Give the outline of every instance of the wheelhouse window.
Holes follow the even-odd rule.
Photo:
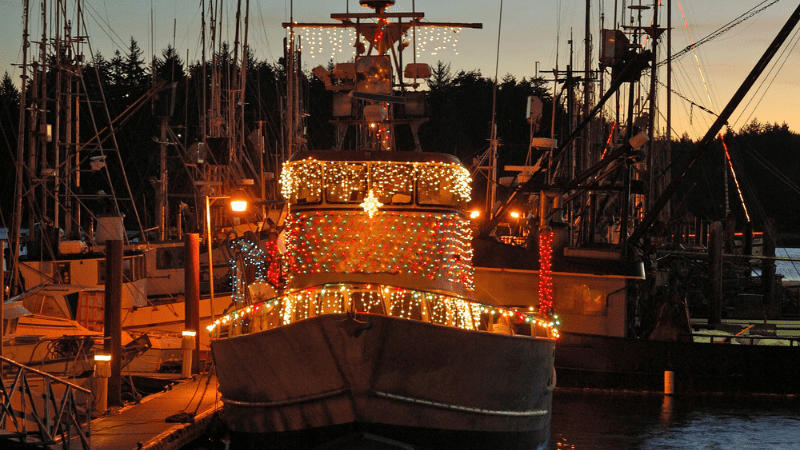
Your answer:
[[[345,309],[345,298],[341,291],[322,289],[319,294],[316,309],[316,315],[344,313]]]
[[[322,164],[316,161],[303,161],[285,165],[281,177],[282,192],[285,198],[292,204],[309,204],[320,203],[322,199]]]
[[[458,203],[458,198],[454,193],[455,189],[453,177],[449,174],[455,170],[452,166],[434,164],[427,165],[419,165],[417,175],[417,183],[418,201],[420,205],[441,205],[456,206]]]
[[[402,318],[429,322],[429,317],[424,299],[420,293],[399,289],[390,291],[388,300],[389,306],[389,315]]]
[[[367,194],[368,168],[365,164],[339,163],[328,163],[325,168],[325,185],[326,201],[329,203],[362,203]]]
[[[133,282],[147,277],[146,262],[144,255],[135,255],[123,257],[123,282]],[[184,253],[182,248],[163,248],[158,250],[157,257],[157,269],[162,270],[176,268],[182,268],[184,265]],[[97,278],[99,286],[106,284],[106,263],[104,259],[97,262]]]
[[[34,295],[24,300],[23,303],[26,309],[35,314],[39,314],[51,317],[70,319],[69,314],[56,300],[53,296],[47,295]]]
[[[409,164],[396,164],[385,163],[372,165],[371,182],[371,187],[377,196],[379,201],[385,205],[390,204],[410,204],[413,199],[414,173],[414,167]]]
[[[577,313],[587,315],[601,315],[606,313],[606,300],[605,291],[585,284],[576,284],[567,286],[556,286],[557,292],[559,292],[557,309],[566,312]]]
[[[363,313],[384,314],[383,302],[383,298],[379,290],[365,290],[359,291],[352,292],[350,296],[354,311]]]
[[[146,277],[146,267],[144,255],[135,255],[130,257],[125,257],[123,261],[123,281],[130,282],[136,281]],[[184,264],[182,248],[181,250],[180,255],[180,267],[183,267]]]

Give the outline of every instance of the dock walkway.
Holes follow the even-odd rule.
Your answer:
[[[145,397],[139,404],[132,405],[93,420],[91,424],[90,446],[92,450],[119,450],[138,449],[157,450],[178,449],[196,439],[204,433],[215,412],[221,410],[222,406],[217,389],[217,379],[215,374],[197,374],[194,378],[175,385],[169,390]],[[175,417],[180,414],[194,414],[194,421],[190,423],[179,423],[167,422],[167,418]],[[76,450],[81,448],[79,441],[73,440],[71,448]]]

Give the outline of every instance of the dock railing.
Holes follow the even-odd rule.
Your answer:
[[[45,448],[70,448],[73,438],[78,438],[82,449],[90,449],[90,435],[91,411],[93,396],[91,391],[44,372],[23,365],[15,361],[0,356],[0,364],[7,365],[0,393],[0,437],[15,440],[27,445]],[[85,396],[85,404],[81,405],[76,396],[81,394]]]

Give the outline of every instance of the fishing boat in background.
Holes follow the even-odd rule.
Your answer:
[[[540,307],[540,302],[526,303],[525,293],[545,289],[553,292],[553,306],[561,320],[561,333],[555,361],[560,387],[656,391],[667,389],[665,378],[676,380],[669,388],[682,393],[796,394],[800,368],[794,363],[800,355],[800,337],[790,323],[784,331],[766,320],[781,317],[776,295],[774,230],[765,225],[764,233],[754,233],[751,221],[737,228],[731,214],[723,221],[686,220],[682,203],[669,201],[693,165],[715,138],[723,125],[798,21],[799,10],[791,17],[709,131],[683,159],[671,158],[669,135],[663,140],[656,134],[654,101],[643,119],[635,115],[632,105],[626,115],[616,114],[616,121],[598,117],[606,102],[629,87],[632,95],[642,76],[658,77],[656,55],[661,34],[670,28],[660,28],[657,10],[647,26],[642,17],[651,7],[630,6],[639,19],[639,25],[602,31],[599,72],[586,65],[584,81],[611,72],[608,88],[595,104],[585,92],[583,110],[563,141],[534,134],[543,120],[541,101],[532,97],[527,113],[532,132],[526,164],[504,167],[515,176],[490,180],[489,186],[506,186],[505,193],[496,200],[490,193],[474,244],[476,298],[513,308]],[[560,76],[573,99],[579,83],[570,68]],[[599,142],[590,141],[588,127],[605,130],[607,138]],[[490,171],[497,168],[495,139],[486,155]],[[743,320],[722,322],[723,312]],[[704,319],[690,317],[692,306]],[[650,50],[639,44],[649,37]],[[542,248],[551,250],[544,259]],[[588,35],[586,53],[591,52]],[[649,99],[658,98],[651,89]]]
[[[394,1],[361,1],[375,12],[331,15],[340,23],[307,25],[353,28],[356,34],[356,61],[313,70],[333,91],[340,139],[335,150],[302,151],[303,140],[292,137],[293,149],[282,170],[280,182],[287,204],[279,235],[264,240],[255,235],[232,242],[237,260],[233,310],[208,327],[225,415],[233,445],[295,448],[366,433],[407,445],[440,448],[538,448],[548,444],[554,375],[553,356],[557,331],[546,311],[519,310],[475,301],[471,242],[472,224],[466,212],[471,193],[469,173],[453,155],[422,152],[415,135],[425,109],[415,81],[430,75],[430,67],[417,62],[400,71],[406,32],[420,26],[449,26],[422,22],[423,12],[385,12]],[[299,53],[293,30],[306,25],[294,22],[283,25],[289,29],[288,72],[292,75]],[[411,129],[410,151],[399,151],[401,124]],[[296,122],[288,127],[294,134],[303,128]],[[480,24],[451,24],[473,28]]]
[[[209,67],[209,80],[216,88],[203,89],[204,112],[198,138],[190,150],[178,136],[188,125],[170,126],[175,110],[175,90],[178,83],[158,78],[155,73],[141,97],[118,117],[111,116],[96,57],[89,45],[89,36],[76,36],[71,24],[73,13],[82,25],[84,11],[79,2],[62,4],[41,0],[41,11],[56,11],[43,25],[43,36],[39,45],[41,57],[28,54],[29,43],[24,43],[22,71],[31,81],[22,92],[21,103],[30,114],[23,114],[18,128],[14,209],[8,234],[7,297],[17,302],[49,290],[63,307],[57,309],[58,315],[37,314],[38,320],[68,320],[73,325],[102,334],[105,302],[106,248],[108,241],[123,241],[121,306],[123,331],[138,336],[148,334],[154,347],[162,348],[156,341],[179,352],[181,331],[185,329],[185,232],[202,230],[206,241],[200,263],[200,322],[204,327],[231,305],[229,272],[230,260],[226,238],[263,230],[267,213],[232,222],[224,212],[238,192],[263,200],[255,191],[252,173],[245,169],[259,166],[246,158],[244,128],[235,126],[244,114],[243,104],[228,94],[236,89],[234,79],[223,82],[230,89],[224,94],[218,89],[222,70],[214,53],[212,62],[201,61]],[[155,227],[146,229],[129,182],[118,139],[122,123],[148,104],[159,120],[158,134],[147,146],[156,147],[158,176],[150,180],[156,191]],[[188,192],[170,192],[171,183],[177,184],[183,172],[189,172]],[[202,355],[208,354],[208,337],[201,334],[198,343]],[[176,163],[189,168],[178,174],[168,172]],[[58,292],[71,289],[67,301]],[[162,363],[173,365],[173,358],[169,355]],[[195,219],[189,227],[186,217],[191,214]],[[24,16],[27,40],[28,15]],[[185,202],[193,203],[192,214]]]

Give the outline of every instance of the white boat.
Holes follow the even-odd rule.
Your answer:
[[[92,372],[94,365],[93,354],[103,349],[104,290],[98,287],[50,284],[39,286],[11,299],[4,304],[4,315],[3,356],[28,366],[52,373],[72,377]],[[123,369],[126,374],[155,373],[173,371],[182,359],[181,340],[179,336],[155,333],[130,333],[123,330],[121,343],[123,347]]]

